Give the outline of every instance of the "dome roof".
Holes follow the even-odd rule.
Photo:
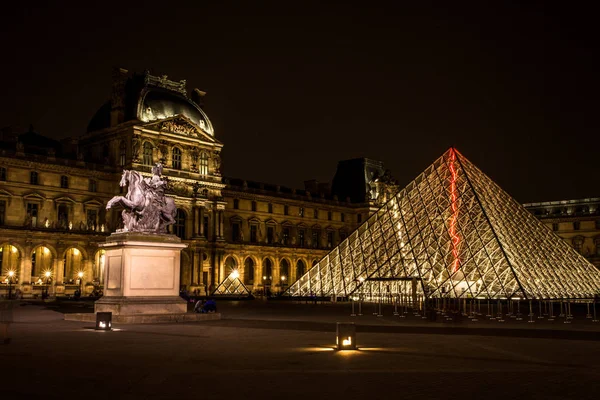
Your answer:
[[[166,75],[159,77],[153,76],[147,71],[142,74],[129,75],[126,70],[120,69],[113,79],[113,90],[112,97],[95,113],[88,126],[87,132],[92,132],[102,130],[123,122],[133,121],[150,122],[173,117],[177,115],[182,115],[209,135],[214,136],[213,127],[208,117],[196,102],[195,93],[203,93],[196,90],[192,94],[192,99],[188,98],[185,80],[177,82],[169,80]],[[115,119],[110,116],[113,111],[119,113]]]
[[[141,93],[138,108],[137,116],[139,120],[146,122],[168,118],[177,115],[183,115],[210,135],[214,134],[211,122],[204,112],[192,101],[177,93],[159,88],[149,88]]]

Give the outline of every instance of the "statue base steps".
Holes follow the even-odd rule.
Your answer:
[[[174,323],[197,322],[216,320],[221,320],[221,313],[173,313],[171,314],[140,314],[118,315],[112,315],[112,324],[131,324]],[[64,315],[64,320],[71,321],[79,321],[95,323],[96,321],[96,313],[73,313]]]

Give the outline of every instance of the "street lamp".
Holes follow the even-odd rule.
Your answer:
[[[9,288],[8,299],[10,300],[12,297],[12,284],[14,275],[14,271],[10,270],[8,273],[9,279]]]
[[[79,291],[79,295],[81,298],[82,294],[82,283],[83,271],[79,271],[78,273],[79,281],[79,287],[80,285]]]
[[[52,273],[48,270],[47,270],[44,275],[45,275],[45,296],[43,297],[47,298],[48,296],[48,294],[49,288],[48,288],[50,280],[51,274]]]

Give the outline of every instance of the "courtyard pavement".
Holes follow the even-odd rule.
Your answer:
[[[64,312],[92,312],[91,303],[23,303],[16,307],[10,330],[11,342],[0,346],[2,399],[56,399],[87,398],[146,399],[206,398],[215,399],[433,399],[595,399],[600,397],[600,326],[581,315],[570,324],[541,320],[531,323],[509,319],[504,323],[492,321],[428,322],[409,314],[406,319],[393,316],[391,308],[384,308],[382,317],[373,316],[374,305],[366,306],[361,317],[350,317],[350,304],[316,304],[256,301],[217,302],[223,320],[193,323],[133,325],[116,325],[113,332],[95,331],[90,323],[63,320]],[[357,323],[357,341],[360,351],[333,352],[335,321]]]

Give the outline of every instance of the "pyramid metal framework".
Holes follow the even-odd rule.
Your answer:
[[[230,273],[216,288],[212,294],[214,296],[226,296],[243,297],[247,297],[251,296],[251,294],[247,287],[243,284],[239,277],[236,273]]]
[[[328,296],[344,297],[360,295],[367,299],[399,294],[426,295],[427,297],[541,299],[591,298],[600,293],[600,271],[549,229],[456,150],[451,148],[374,214],[369,219],[304,275],[291,285],[284,296]]]

